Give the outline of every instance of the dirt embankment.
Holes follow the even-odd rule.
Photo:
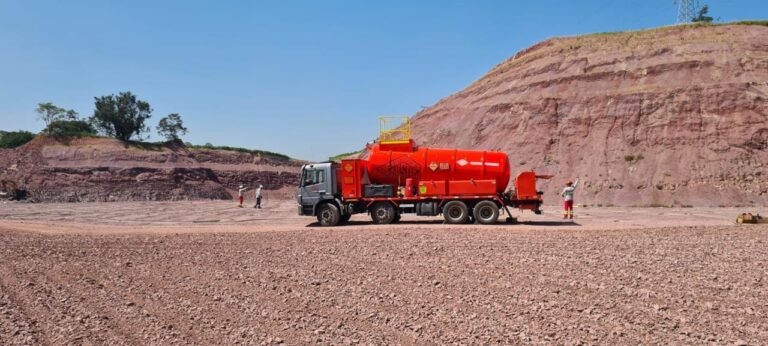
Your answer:
[[[262,183],[267,194],[283,195],[298,182],[299,161],[273,156],[229,151],[187,148],[182,145],[149,145],[127,144],[116,140],[104,138],[86,138],[63,140],[40,137],[25,145],[15,149],[0,150],[0,177],[18,182],[20,186],[30,191],[32,200],[43,202],[123,201],[138,200],[230,199],[240,182],[252,187]]]
[[[542,184],[548,199],[555,199],[565,180],[581,176],[583,183],[579,196],[580,202],[625,205],[698,205],[702,206],[768,204],[768,40],[768,27],[753,25],[725,25],[721,26],[670,27],[644,31],[550,39],[522,51],[497,66],[465,89],[443,100],[413,117],[415,137],[421,145],[502,150],[510,155],[513,172],[529,169],[557,176],[552,182]]]

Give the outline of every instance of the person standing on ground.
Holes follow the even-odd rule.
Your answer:
[[[574,217],[573,207],[574,201],[574,192],[579,183],[579,178],[577,178],[575,182],[569,181],[566,183],[566,187],[563,190],[561,194],[564,199],[564,219],[569,219],[567,218],[573,219]]]
[[[244,195],[245,191],[247,191],[247,188],[243,185],[242,184],[239,186],[238,195],[239,203],[238,207],[242,208],[243,207]]]
[[[258,208],[261,209],[262,191],[263,185],[259,184],[255,191],[255,203],[254,208]]]

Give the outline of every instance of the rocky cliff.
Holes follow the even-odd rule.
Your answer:
[[[264,185],[266,195],[282,196],[298,184],[298,175],[301,162],[274,156],[253,154],[242,152],[205,149],[190,149],[182,145],[127,144],[113,139],[101,138],[88,138],[61,140],[48,137],[39,137],[20,148],[0,150],[0,178],[13,180],[31,193],[31,200],[49,202],[213,199],[229,199],[236,195],[237,186],[242,183],[252,187],[259,183]]]
[[[421,145],[499,150],[509,153],[513,172],[530,169],[556,177],[542,185],[548,203],[559,201],[558,193],[565,181],[580,176],[583,183],[577,196],[579,203],[649,206],[656,205],[768,205],[768,27],[760,25],[719,25],[715,26],[677,26],[637,32],[614,33],[550,39],[522,51],[498,65],[465,89],[444,99],[413,117],[414,136]]]

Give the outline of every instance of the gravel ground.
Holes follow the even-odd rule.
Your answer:
[[[145,227],[134,233],[113,232],[109,221],[80,233],[72,231],[78,225],[61,223],[61,230],[40,231],[41,224],[56,229],[56,222],[0,221],[0,345],[121,344],[374,344],[434,345],[457,344],[690,344],[760,345],[768,343],[768,247],[768,226],[686,226],[618,229],[537,226],[449,227],[434,223],[373,226],[362,223],[332,229],[307,227],[305,218],[272,229],[268,222],[248,224],[250,231],[220,232],[222,225],[205,225],[193,232],[182,232],[183,228]]]

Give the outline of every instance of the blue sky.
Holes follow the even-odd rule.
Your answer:
[[[40,130],[44,125],[34,117],[37,102],[51,102],[89,117],[93,111],[93,97],[130,90],[154,107],[152,125],[169,113],[180,113],[190,131],[184,140],[199,144],[207,143],[263,149],[306,159],[321,160],[338,153],[356,150],[377,135],[378,115],[410,115],[459,90],[514,53],[541,40],[555,36],[647,28],[675,23],[676,8],[672,0],[496,1],[286,1],[106,1],[0,0],[0,130]],[[768,18],[768,0],[713,0],[708,2],[712,15],[723,21]]]

